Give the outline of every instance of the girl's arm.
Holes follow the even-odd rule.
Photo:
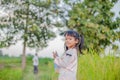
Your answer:
[[[64,57],[57,57],[54,59],[54,63],[55,63],[59,66],[65,68],[71,64],[73,63],[71,62],[74,62],[76,57],[75,56],[73,52],[69,52],[71,53],[66,53],[62,56]]]

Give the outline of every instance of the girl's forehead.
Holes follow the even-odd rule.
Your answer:
[[[75,37],[71,35],[67,35],[66,33],[65,38],[75,38]]]
[[[77,32],[73,31],[67,31],[64,35],[64,36],[68,36],[76,38],[79,38],[79,34]]]

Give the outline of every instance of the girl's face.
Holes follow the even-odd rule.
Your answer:
[[[74,37],[67,35],[65,37],[65,45],[69,48],[67,49],[74,48],[78,42],[78,39],[75,39]]]

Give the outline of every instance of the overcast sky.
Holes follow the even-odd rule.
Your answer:
[[[48,43],[48,47],[43,49],[44,50],[40,50],[38,53],[39,57],[51,57],[52,59],[52,52],[56,50],[60,56],[61,55],[62,55],[64,51],[64,43],[63,39],[62,41],[63,37],[58,35],[56,38]],[[8,54],[9,52],[9,56],[18,56],[22,54],[23,46],[22,47],[22,42],[19,42],[15,45],[13,45],[9,48],[2,49],[4,54]],[[115,13],[115,18],[119,16],[120,16],[119,14],[120,8],[120,0],[119,0],[117,4],[113,7],[112,11],[116,12]],[[28,47],[26,53],[32,53],[34,56],[35,50],[34,49],[30,49]],[[0,10],[0,16],[3,15],[8,15]],[[119,43],[118,41],[117,43]],[[120,44],[119,45],[120,47]]]

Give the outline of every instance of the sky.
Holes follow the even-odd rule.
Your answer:
[[[48,43],[48,47],[44,48],[43,50],[39,50],[38,55],[40,57],[51,57],[52,59],[52,53],[53,51],[57,51],[60,56],[64,51],[64,41],[63,41],[61,36],[57,36],[56,38]],[[2,49],[4,54],[8,54],[10,56],[18,56],[22,54],[23,46],[22,47],[22,42],[18,42],[16,45],[12,45],[10,48],[6,48]],[[35,49],[33,49],[27,48],[26,52],[27,54],[31,54],[34,55],[35,53]]]
[[[118,1],[115,5],[112,10],[113,11],[115,12],[115,18],[119,16],[120,16],[119,14],[120,10],[120,0],[118,0]]]
[[[52,53],[53,51],[57,51],[58,53],[58,55],[62,55],[64,52],[64,44],[63,37],[58,35],[57,36],[57,37],[51,41],[49,42],[48,43],[48,47],[44,48],[44,49],[39,51],[38,54],[39,57],[48,57],[52,58]],[[10,46],[12,47],[2,49],[2,50],[4,54],[8,54],[10,56],[18,56],[22,54],[23,46],[22,47],[22,42],[19,42],[15,45]],[[113,7],[112,11],[116,12],[115,13],[115,18],[118,16],[120,16],[119,14],[120,8],[120,0],[119,0],[115,6]],[[27,54],[31,53],[33,56],[35,53],[35,49],[33,49],[27,48],[26,52]],[[8,14],[4,13],[0,8],[0,16],[5,15],[6,15]],[[116,42],[117,45],[118,43],[120,47],[120,43],[119,42]],[[112,47],[108,48],[109,49]]]

